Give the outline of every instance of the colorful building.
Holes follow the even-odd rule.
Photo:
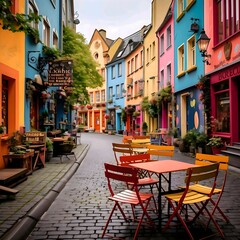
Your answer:
[[[150,101],[151,106],[155,106],[152,104],[157,96],[157,94],[161,87],[160,82],[159,68],[158,61],[159,61],[158,56],[159,52],[158,47],[158,39],[156,33],[159,27],[163,22],[170,5],[171,1],[167,0],[157,1],[159,0],[153,0],[151,4],[151,26],[148,31],[146,31],[144,38],[144,79],[144,96],[148,98],[149,103]],[[159,110],[154,114],[150,114],[146,111],[144,111],[144,120],[148,125],[148,131],[151,132],[157,130],[161,125],[160,120],[161,118]],[[154,107],[152,108],[156,111]]]
[[[166,88],[171,87],[172,97],[170,101],[161,101],[161,113],[159,117],[159,127],[165,129],[175,129],[175,112],[174,89],[174,41],[173,37],[174,31],[174,17],[173,13],[174,7],[174,3],[172,2],[162,23],[158,29],[156,33],[158,38],[158,50],[159,48],[158,61],[159,83],[158,85],[159,93]]]
[[[204,25],[204,1],[187,1],[179,0],[174,3],[174,56],[174,86],[176,101],[176,126],[181,137],[183,137],[189,130],[194,129],[202,133],[205,129],[205,124],[203,110],[203,105],[200,99],[201,92],[196,86],[199,80],[204,73],[204,64],[202,61],[201,54],[198,49],[196,43],[199,37],[201,30]]]
[[[25,111],[24,102],[25,73],[25,34],[22,32],[14,33],[8,30],[3,30],[0,25],[0,44],[1,48],[0,61],[0,109],[1,107],[0,116],[0,121],[5,129],[5,133],[11,136],[12,133],[18,130],[24,126],[24,117],[23,112]],[[0,169],[5,167],[3,162],[2,155],[8,152],[7,137],[1,136],[0,139]],[[14,14],[19,13],[25,13],[25,0],[20,0],[19,1],[15,1],[11,10]]]
[[[84,124],[87,129],[91,129],[97,132],[101,132],[105,131],[106,125],[105,113],[106,109],[106,98],[105,94],[106,88],[106,65],[110,60],[112,56],[110,57],[109,53],[110,47],[114,41],[106,37],[106,32],[104,29],[98,30],[96,28],[89,43],[90,50],[94,59],[98,64],[97,70],[98,70],[100,75],[102,76],[103,82],[101,87],[93,88],[88,88],[89,97],[90,99],[90,103],[80,110],[80,120],[81,120],[80,124]]]
[[[202,59],[206,59],[205,74],[208,79],[209,77],[210,85],[211,110],[212,130],[212,135],[219,136],[229,143],[239,142],[240,138],[240,59],[240,4],[238,0],[229,1],[225,0],[217,1],[206,0],[204,7],[204,17],[205,21],[204,28],[206,34],[210,39],[209,45],[204,54],[208,56]]]

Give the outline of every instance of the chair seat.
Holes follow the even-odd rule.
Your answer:
[[[119,193],[114,195],[114,196],[108,198],[111,200],[123,203],[133,204],[135,205],[139,204],[139,201],[135,191],[127,190],[125,190]],[[142,201],[144,201],[152,197],[153,195],[151,194],[139,192],[140,197]]]
[[[183,204],[191,204],[198,203],[202,201],[205,201],[211,198],[204,194],[203,194],[193,191],[188,191],[184,199]],[[180,192],[170,194],[166,194],[165,197],[169,199],[176,201],[174,202],[179,202],[181,199],[184,192],[184,191]]]
[[[189,189],[200,193],[207,194],[207,195],[210,194],[211,190],[211,188],[210,187],[199,184],[195,184],[190,186],[189,185]],[[222,190],[223,189],[215,188],[213,192],[213,194],[216,194],[221,192]]]
[[[152,184],[156,184],[160,181],[158,180],[153,178],[149,178],[147,177],[145,178],[139,179],[137,186],[138,185],[139,186]]]

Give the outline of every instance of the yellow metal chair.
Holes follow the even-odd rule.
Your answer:
[[[215,202],[212,198],[210,200],[214,207],[212,213],[213,215],[217,209],[227,223],[229,220],[223,212],[219,207],[219,203],[221,198],[224,191],[225,185],[226,183],[228,166],[229,158],[228,156],[213,155],[207,154],[203,154],[197,153],[196,156],[195,164],[200,165],[208,165],[214,163],[219,163],[219,168],[220,172],[224,175],[223,180],[219,181],[219,177],[218,175],[217,182],[217,186],[214,190],[213,194],[218,194],[218,198]],[[191,186],[190,185],[190,189],[198,192],[201,193],[209,195],[212,189],[207,186],[197,183]]]
[[[174,148],[175,150],[174,146],[170,146],[156,145],[151,144],[147,146],[148,148],[148,153],[152,156],[157,156],[158,160],[160,156],[164,156],[172,158],[174,155]]]
[[[179,220],[185,229],[190,239],[194,240],[193,236],[189,229],[188,224],[193,223],[201,216],[204,209],[207,213],[209,218],[213,223],[221,237],[224,237],[224,235],[218,224],[213,217],[208,208],[208,204],[211,200],[216,184],[216,180],[218,172],[219,164],[215,163],[216,164],[212,164],[205,166],[201,166],[190,168],[186,171],[185,181],[186,185],[184,189],[180,192],[167,194],[165,195],[170,205],[173,210],[173,212],[169,218],[163,230],[164,232],[169,228],[171,223],[175,217]],[[206,181],[206,179],[209,184],[209,188],[211,189],[210,194],[206,195],[192,190],[190,188],[191,184],[195,184],[197,182]],[[189,211],[187,211],[187,215],[185,215],[186,210],[188,206],[192,209],[194,214],[193,218],[191,222],[188,215]],[[194,205],[196,207],[194,210]]]

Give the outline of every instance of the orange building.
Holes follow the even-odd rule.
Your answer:
[[[0,59],[0,109],[1,107],[0,116],[0,121],[2,125],[4,125],[5,134],[0,134],[0,169],[5,167],[3,162],[2,155],[8,152],[7,136],[11,136],[12,133],[20,129],[20,127],[24,125],[24,92],[25,58],[25,34],[21,32],[14,33],[8,30],[4,30],[0,26],[0,46],[1,50]],[[12,10],[15,13],[25,13],[25,0],[20,0],[18,1],[13,1],[14,3]],[[1,19],[0,22],[1,25]]]

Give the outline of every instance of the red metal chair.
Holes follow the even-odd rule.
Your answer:
[[[139,192],[138,187],[138,177],[136,169],[120,166],[105,163],[105,175],[107,179],[109,191],[110,191],[110,196],[108,199],[114,202],[114,205],[109,216],[102,235],[102,239],[106,234],[107,228],[115,210],[118,208],[122,215],[122,216],[127,223],[131,220],[139,222],[138,223],[133,240],[137,239],[138,234],[140,227],[143,222],[145,216],[147,218],[145,222],[149,224],[149,225],[153,227],[155,226],[149,215],[147,211],[148,209],[149,203],[153,196],[151,193],[143,193]],[[124,212],[128,209],[122,206],[124,205],[130,205],[133,213],[133,218],[128,218]],[[134,206],[139,206],[142,212],[141,216],[137,218],[134,212]],[[124,185],[121,183],[129,183],[130,181],[133,185],[133,189],[124,189]]]
[[[153,195],[153,190],[154,185],[158,190],[158,186],[159,180],[157,179],[152,178],[150,173],[148,171],[138,170],[137,169],[138,173],[139,180],[137,186],[138,184],[139,189],[146,186],[150,187],[150,190]],[[136,163],[146,162],[151,161],[150,158],[150,154],[135,154],[137,155],[124,156],[120,156],[120,165],[123,166],[130,167],[129,164]],[[154,206],[155,204],[155,209],[157,209],[157,205],[154,196],[153,196]],[[130,182],[129,185],[132,185]]]

